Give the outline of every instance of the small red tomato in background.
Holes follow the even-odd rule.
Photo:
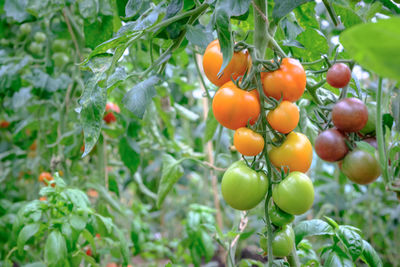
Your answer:
[[[86,253],[86,255],[91,256],[92,256],[92,252],[91,248],[87,248]]]
[[[112,123],[116,121],[116,116],[115,118],[114,112],[116,113],[120,113],[120,108],[115,104],[110,102],[106,104],[105,113],[103,120],[108,124]]]
[[[342,63],[337,63],[332,66],[329,69],[326,76],[327,83],[333,87],[338,88],[342,88],[346,86],[350,81],[351,77],[351,72],[349,68],[346,64]]]
[[[53,180],[53,175],[52,177],[51,173],[47,172],[43,172],[39,175],[39,179],[38,180],[46,185],[48,185],[49,182]],[[55,184],[54,183],[50,186],[55,187]]]
[[[0,128],[8,128],[10,124],[11,123],[5,120],[1,120],[3,121],[0,121]]]

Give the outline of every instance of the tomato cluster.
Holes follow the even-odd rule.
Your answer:
[[[357,136],[374,135],[376,125],[375,108],[374,103],[365,104],[360,100],[356,98],[345,98],[340,100],[333,106],[332,113],[332,121],[335,127],[322,131],[315,140],[315,149],[318,156],[322,159],[329,162],[339,162],[339,165],[344,174],[352,181],[359,184],[367,184],[376,180],[380,175],[380,169],[379,164],[374,153],[370,153],[359,148],[353,148],[350,144],[352,140],[352,133],[357,133]],[[376,143],[372,137],[363,139],[377,148]]]

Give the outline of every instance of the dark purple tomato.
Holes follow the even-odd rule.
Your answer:
[[[356,132],[362,129],[366,124],[368,120],[368,110],[365,104],[360,100],[356,98],[344,98],[335,104],[332,110],[332,118],[333,122],[337,129],[346,132]]]
[[[338,88],[342,88],[346,86],[349,82],[351,78],[351,72],[349,68],[346,64],[342,63],[337,63],[332,66],[329,69],[326,76],[327,83],[333,87]]]
[[[333,162],[340,160],[344,158],[348,152],[348,147],[345,142],[345,136],[341,132],[336,129],[329,129],[324,131],[319,134],[315,141],[315,150],[318,156],[322,159],[326,161]]]

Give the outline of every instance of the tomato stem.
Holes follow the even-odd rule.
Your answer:
[[[340,20],[339,20],[333,7],[329,1],[328,0],[324,0],[322,1],[325,6],[326,10],[327,8],[328,13],[331,18],[333,23],[334,23],[335,26],[338,26],[340,24]]]

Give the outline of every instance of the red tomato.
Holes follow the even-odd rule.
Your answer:
[[[52,177],[51,173],[47,172],[42,172],[39,176],[38,180],[46,185],[48,185],[50,181],[54,180],[53,179],[53,175]],[[55,187],[55,184],[54,183],[50,186]]]
[[[337,63],[332,66],[329,69],[326,76],[327,83],[333,87],[338,88],[342,88],[346,86],[350,81],[351,77],[351,72],[349,68],[346,64],[342,63]]]
[[[8,128],[10,124],[8,121],[4,120],[3,120],[1,121],[0,122],[0,128]]]
[[[116,113],[120,113],[120,108],[115,104],[110,102],[106,104],[105,113],[103,120],[108,124],[109,124],[116,121],[116,116],[115,118],[114,112]]]

